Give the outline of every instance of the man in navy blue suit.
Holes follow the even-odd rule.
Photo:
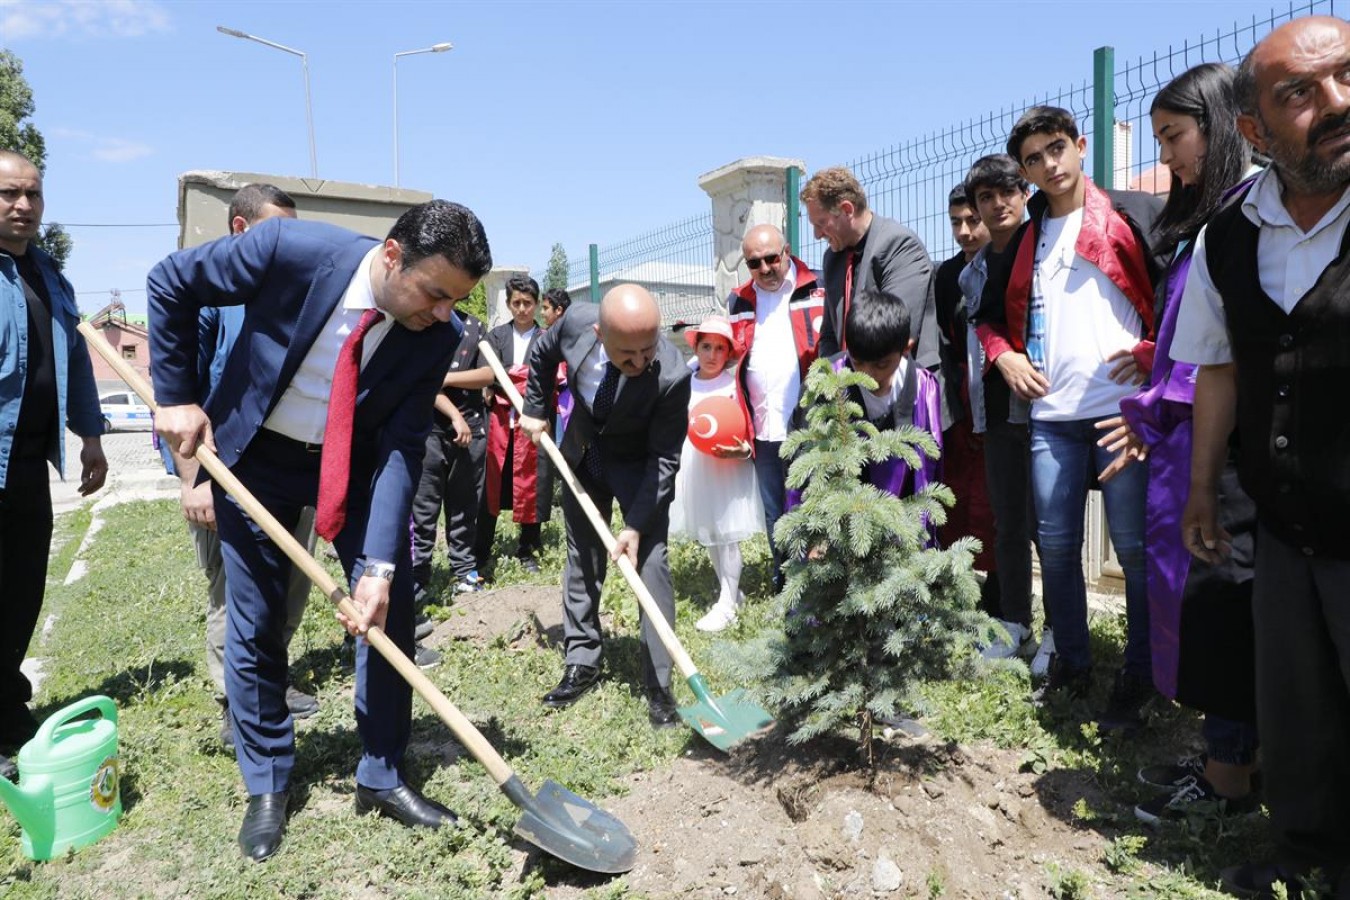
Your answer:
[[[317,505],[322,533],[326,508],[337,510],[332,539],[347,574],[358,619],[338,618],[354,636],[379,625],[407,655],[413,652],[412,583],[408,523],[435,400],[461,331],[452,311],[491,267],[489,244],[479,220],[463,206],[438,200],[408,210],[382,242],[318,222],[273,218],[240,235],[172,254],[148,276],[152,371],[161,408],[156,427],[187,458],[204,442],[286,529],[293,529],[303,507]],[[283,634],[288,560],[238,505],[215,486],[214,500],[227,580],[226,689],[234,728],[237,759],[250,797],[238,841],[245,856],[260,861],[277,852],[285,830],[287,794],[294,758],[294,729],[284,698],[287,660]],[[436,827],[454,821],[454,814],[404,783],[400,770],[410,731],[411,690],[393,668],[360,639],[357,652],[355,704],[363,755],[357,768],[356,812],[380,812],[409,825]],[[203,407],[198,405],[197,316],[202,306],[245,305],[245,319],[216,388]],[[342,427],[336,382],[343,383],[342,359],[349,359],[355,399]],[[351,471],[334,492],[329,462],[348,455]]]

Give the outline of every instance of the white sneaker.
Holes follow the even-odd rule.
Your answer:
[[[1044,678],[1048,676],[1052,662],[1056,654],[1054,638],[1052,629],[1046,628],[1043,632],[1042,640],[1038,649],[1030,664],[1030,673],[1032,678],[1037,679]]]
[[[703,632],[716,633],[724,630],[731,625],[735,624],[737,620],[737,604],[727,603],[720,600],[695,624],[696,629]]]
[[[1006,637],[997,638],[988,646],[982,650],[982,656],[987,659],[1005,659],[1014,656],[1031,635],[1030,629],[1015,622],[995,620],[1007,633]]]

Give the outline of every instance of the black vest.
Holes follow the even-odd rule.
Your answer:
[[[1346,229],[1339,254],[1290,313],[1285,313],[1260,287],[1257,259],[1259,229],[1242,212],[1243,191],[1218,212],[1207,227],[1206,242],[1209,274],[1222,299],[1237,372],[1237,420],[1240,439],[1239,472],[1241,485],[1256,502],[1260,521],[1279,538],[1311,554],[1350,560],[1350,253],[1350,228]]]

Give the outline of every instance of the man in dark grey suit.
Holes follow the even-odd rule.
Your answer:
[[[866,193],[849,169],[837,166],[816,172],[800,193],[816,238],[828,241],[821,266],[827,296],[817,353],[825,359],[847,348],[847,336],[843,327],[850,302],[865,291],[902,298],[908,309],[916,347],[913,356],[919,365],[930,370],[939,364],[939,338],[934,297],[931,290],[932,260],[918,235],[895,220],[875,215],[867,205]]]
[[[625,554],[639,572],[668,622],[674,623],[674,599],[667,554],[668,515],[686,429],[690,373],[677,349],[661,335],[660,309],[648,291],[636,285],[620,285],[606,294],[599,306],[576,304],[534,344],[521,427],[535,443],[546,430],[559,365],[564,363],[575,403],[559,448],[607,522],[616,499],[625,520],[611,558],[572,493],[562,494],[568,552],[564,589],[565,670],[559,685],[542,699],[551,708],[568,707],[597,683],[602,653],[599,604],[608,561]],[[650,720],[655,727],[672,727],[678,720],[670,688],[671,659],[644,615],[641,628],[644,690],[648,699]]]

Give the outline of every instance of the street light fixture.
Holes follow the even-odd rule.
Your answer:
[[[448,51],[453,49],[453,44],[449,42],[435,44],[429,47],[415,50],[396,52],[393,58],[393,139],[394,169],[394,187],[399,186],[399,139],[398,116],[398,89],[397,64],[400,57],[426,53],[439,53]]]
[[[225,35],[255,42],[301,58],[305,90],[306,113],[308,132],[311,177],[318,178],[310,83],[307,54],[293,48],[244,32],[218,25],[216,30]]]

